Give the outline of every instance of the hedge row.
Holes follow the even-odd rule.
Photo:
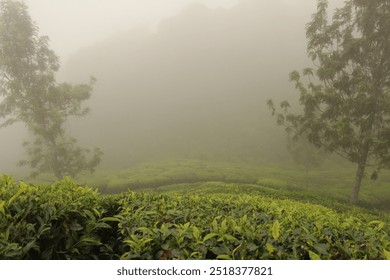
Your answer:
[[[281,200],[237,192],[237,188],[231,193],[228,186],[225,193],[213,193],[208,189],[194,191],[189,194],[167,193],[163,194],[153,193],[131,192],[118,195],[100,195],[97,191],[77,185],[69,179],[65,179],[52,185],[42,186],[35,186],[20,182],[16,183],[10,177],[2,176],[0,180],[0,259],[7,259],[390,259],[390,249],[389,228],[383,221],[375,220],[364,214],[340,213],[323,206],[289,200]]]

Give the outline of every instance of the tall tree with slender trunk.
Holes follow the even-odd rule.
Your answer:
[[[390,166],[390,0],[350,0],[345,2],[343,7],[336,9],[332,16],[328,15],[328,2],[324,0],[318,0],[317,10],[307,25],[306,34],[308,41],[308,54],[315,67],[303,69],[302,74],[307,80],[303,81],[299,72],[295,71],[290,74],[290,80],[294,82],[296,88],[300,93],[300,103],[303,108],[303,112],[299,114],[290,113],[288,102],[281,102],[282,112],[276,112],[273,100],[267,101],[273,114],[277,116],[278,123],[286,126],[288,131],[292,132],[297,136],[306,134],[308,140],[318,146],[337,153],[357,165],[350,201],[354,205],[357,201],[363,178],[367,167],[375,167],[371,178],[376,178],[379,170]]]
[[[33,139],[25,143],[29,158],[20,162],[21,165],[28,165],[33,169],[32,176],[37,175],[42,172],[50,171],[58,178],[65,176],[74,176],[80,172],[87,170],[92,171],[100,163],[102,152],[96,147],[91,157],[87,158],[89,150],[77,146],[76,140],[68,136],[65,129],[66,122],[70,116],[85,116],[90,109],[82,107],[81,103],[90,97],[95,80],[92,77],[89,84],[72,85],[67,83],[60,84],[56,82],[55,75],[59,68],[59,60],[48,44],[49,38],[38,35],[38,28],[30,18],[27,7],[24,3],[10,0],[0,0],[0,95],[2,99],[0,105],[0,117],[3,121],[0,127],[5,127],[16,122],[24,122]]]

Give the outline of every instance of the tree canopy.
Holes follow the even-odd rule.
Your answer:
[[[306,135],[308,140],[318,146],[337,153],[357,165],[355,180],[351,196],[351,202],[356,204],[364,172],[368,166],[376,168],[373,178],[377,176],[377,171],[390,165],[390,0],[350,0],[345,2],[343,7],[336,9],[332,16],[328,16],[328,2],[324,0],[318,0],[317,10],[307,25],[306,30],[308,56],[313,62],[314,67],[305,69],[300,73],[294,70],[290,75],[290,79],[300,93],[300,102],[304,112],[297,114],[290,113],[288,102],[281,102],[282,112],[277,112],[271,99],[268,103],[273,113],[277,115],[278,123],[286,126],[288,131],[294,133],[295,136]]]
[[[73,85],[66,83],[57,83],[55,75],[59,68],[59,59],[49,47],[49,38],[38,34],[38,28],[29,16],[27,6],[21,2],[9,0],[1,0],[0,5],[0,94],[3,98],[0,104],[0,117],[4,120],[0,127],[5,127],[16,122],[24,122],[33,139],[25,143],[29,158],[20,162],[21,165],[28,165],[35,170],[31,175],[37,175],[41,172],[51,171],[58,179],[66,175],[73,176],[85,170],[93,171],[100,162],[102,152],[96,147],[91,158],[87,159],[88,150],[77,146],[76,140],[67,135],[65,127],[69,116],[84,116],[90,110],[80,104],[90,97],[95,79],[91,78],[90,84]]]

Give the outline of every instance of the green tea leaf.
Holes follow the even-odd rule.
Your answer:
[[[26,189],[21,187],[9,200],[8,202],[8,206],[12,205],[12,204],[25,190]],[[22,183],[24,184],[23,186],[26,184]]]
[[[81,245],[100,245],[101,243],[99,239],[90,237],[82,237],[80,241],[78,243]]]
[[[79,223],[75,222],[76,223],[73,223],[69,225],[69,229],[73,231],[79,231],[83,229],[83,225],[82,227]]]
[[[192,229],[193,231],[193,235],[197,241],[198,240],[200,239],[200,230],[195,226],[194,225]]]
[[[377,220],[373,221],[372,221],[368,223],[369,226],[373,226],[372,225],[376,226],[379,230],[383,229],[383,228],[385,225],[385,223],[381,221],[375,221]]]
[[[269,253],[272,254],[276,249],[274,246],[269,243],[266,243],[266,248]]]
[[[273,223],[272,230],[272,235],[275,240],[277,240],[279,238],[280,234],[280,224],[278,220],[277,220]]]
[[[203,239],[203,243],[204,242],[208,240],[217,236],[219,235],[215,233],[211,233],[207,234]]]
[[[212,229],[216,231],[217,229],[218,231],[218,224],[216,219],[213,220],[211,226],[212,224]]]
[[[217,259],[228,260],[232,260],[231,256],[230,256],[226,254],[221,254],[217,256]]]
[[[390,252],[385,249],[383,249],[383,255],[384,255],[386,260],[390,260]]]
[[[227,222],[226,217],[221,223],[221,228],[224,229],[226,228]]]
[[[309,256],[311,260],[321,260],[320,256],[312,251],[310,249],[309,252]]]
[[[5,201],[1,201],[0,204],[0,213],[4,214],[5,216],[5,208],[4,210]]]
[[[218,241],[226,241],[224,240],[229,241],[237,241],[239,240],[235,237],[229,234],[224,234],[223,236],[218,239]]]
[[[120,219],[115,217],[104,217],[106,218],[102,218],[101,221],[104,222],[120,222]]]
[[[323,243],[316,243],[318,244],[314,244],[314,248],[320,253],[324,255],[328,254],[327,245]]]

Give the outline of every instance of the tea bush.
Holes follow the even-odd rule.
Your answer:
[[[112,218],[108,218],[105,214],[106,210],[102,207],[98,193],[89,188],[78,186],[69,179],[65,179],[52,185],[40,186],[32,186],[23,182],[15,183],[10,177],[2,176],[0,183],[0,259],[88,259],[115,258],[115,253],[112,249],[110,238],[113,234],[110,222]]]
[[[122,255],[122,259],[382,259],[389,258],[390,245],[388,225],[381,221],[369,220],[369,216],[361,215],[340,214],[326,207],[289,200],[280,200],[259,196],[252,196],[244,194],[211,194],[203,195],[200,190],[198,194],[186,195],[176,194],[130,193],[122,199],[121,214],[117,216],[120,220],[119,227],[127,252]]]
[[[357,209],[345,206],[341,212],[328,207],[295,200],[277,198],[275,190],[263,186],[231,184],[218,182],[198,183],[189,187],[186,193],[172,192],[130,192],[113,195],[102,195],[93,189],[77,185],[68,178],[51,185],[34,186],[21,182],[14,182],[11,177],[4,176],[0,178],[0,259],[390,259],[389,218],[386,214],[375,217]]]

